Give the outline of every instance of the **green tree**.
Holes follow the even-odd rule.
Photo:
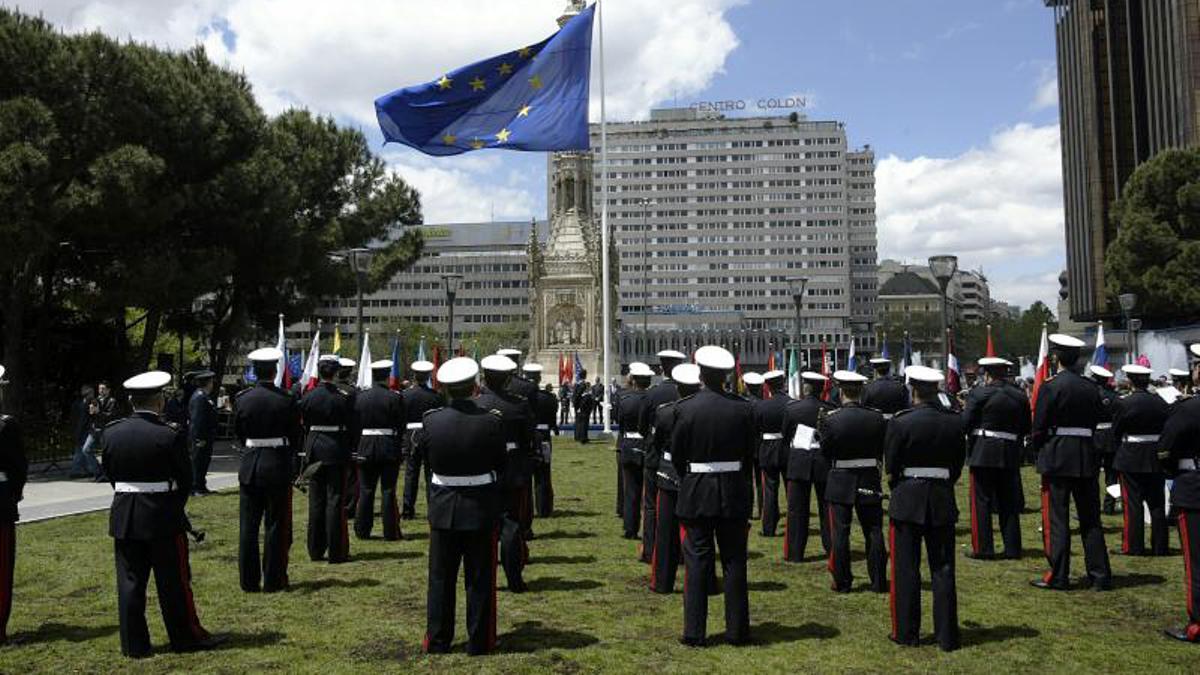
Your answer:
[[[1130,292],[1138,294],[1139,313],[1151,319],[1175,320],[1200,316],[1200,286],[1197,282],[1200,265],[1200,149],[1166,151],[1138,167],[1123,188],[1122,195],[1111,210],[1116,236],[1107,249],[1105,258],[1106,290],[1111,302],[1120,294]]]

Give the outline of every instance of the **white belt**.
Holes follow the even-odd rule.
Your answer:
[[[1197,470],[1197,464],[1195,458],[1190,458],[1186,459],[1180,459],[1178,462],[1178,470]]]
[[[640,433],[636,432],[627,432],[623,434],[623,438],[628,439],[641,439],[644,437]]]
[[[1111,430],[1113,425],[1112,422],[1101,422],[1096,424],[1096,431],[1103,430]]]
[[[395,429],[389,428],[372,428],[370,429],[363,429],[361,433],[364,436],[395,436]]]
[[[656,473],[658,477],[670,481],[674,481],[676,478],[663,472],[660,471]]]
[[[890,420],[894,417],[894,413],[883,413],[883,418],[886,420]]]
[[[166,493],[172,491],[172,486],[170,482],[162,481],[164,482],[116,482],[114,485],[114,491],[118,493]]]
[[[287,439],[282,437],[277,437],[273,438],[247,438],[244,442],[244,447],[249,448],[272,448],[283,447],[287,445]]]
[[[662,455],[662,459],[666,460],[667,461],[672,461],[672,453],[668,452],[663,452]]]
[[[1074,437],[1091,438],[1093,435],[1093,430],[1088,428],[1074,427],[1058,427],[1054,429],[1054,436],[1067,437]]]
[[[487,485],[495,482],[496,478],[494,472],[489,473],[465,476],[454,476],[431,473],[431,482],[435,485],[450,487],[470,487]]]
[[[975,429],[973,435],[978,437],[997,438],[1010,441],[1017,441],[1019,437],[1017,434],[1007,432],[982,429]]]
[[[8,481],[8,477],[6,472],[0,471],[0,482],[6,482]]]
[[[518,444],[515,442],[507,442],[506,445],[506,451],[510,451],[514,450],[518,448]]]
[[[723,473],[740,471],[742,467],[741,461],[726,461],[724,462],[698,463],[689,463],[689,471],[693,473]]]
[[[764,433],[760,436],[762,440],[783,440],[783,433]]]
[[[950,475],[949,469],[937,467],[911,467],[903,469],[903,476],[907,478],[920,478],[949,479]]]
[[[423,422],[411,422],[406,425],[406,430],[415,430],[423,428]]]
[[[336,425],[313,425],[308,428],[311,431],[331,433],[335,433],[343,431],[343,427]]]
[[[551,428],[549,424],[538,424],[536,427],[537,430],[542,431],[547,431]]]
[[[868,458],[862,459],[835,460],[834,465],[834,469],[872,468],[877,467],[877,460]]]
[[[1143,443],[1155,443],[1159,441],[1160,437],[1158,434],[1128,434],[1123,437],[1123,442],[1136,444]]]

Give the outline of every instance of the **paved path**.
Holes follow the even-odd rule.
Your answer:
[[[25,489],[24,498],[19,506],[21,524],[59,517],[109,509],[113,492],[110,483],[97,483],[84,479],[67,480],[65,473],[56,473],[43,476],[32,476]],[[228,442],[218,442],[207,481],[209,489],[218,490],[235,487],[237,483],[237,458]]]

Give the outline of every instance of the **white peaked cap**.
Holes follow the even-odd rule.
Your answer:
[[[1191,345],[1189,349],[1192,356],[1200,360],[1200,343],[1196,343]]]
[[[805,371],[800,374],[802,379],[812,382],[825,382],[829,380],[825,375],[812,371]]]
[[[527,363],[522,366],[522,372],[539,373],[543,372],[543,368],[540,364],[534,363]]]
[[[729,351],[721,347],[713,345],[708,345],[702,347],[695,352],[695,358],[697,365],[706,368],[729,371],[735,367],[735,358]]]
[[[437,379],[441,384],[451,385],[473,380],[479,372],[479,367],[473,359],[465,357],[457,357],[449,360],[440,366],[437,372]]]
[[[857,372],[845,370],[840,370],[833,373],[833,379],[838,382],[847,383],[863,383],[867,382],[867,378]]]
[[[1122,366],[1121,370],[1127,375],[1148,376],[1152,374],[1151,368],[1135,364],[1131,364]]]
[[[654,374],[652,369],[646,364],[642,362],[632,362],[629,367],[629,375],[637,377],[653,377]]]
[[[6,371],[3,365],[0,365],[0,378],[3,378],[3,376]]]
[[[1092,365],[1089,369],[1092,374],[1107,379],[1113,378],[1114,374],[1109,369],[1096,365]]]
[[[479,364],[483,370],[495,372],[510,372],[516,369],[516,363],[506,356],[495,354],[484,357]]]
[[[743,373],[742,379],[745,384],[753,386],[761,385],[764,381],[764,377],[760,374],[756,372],[751,371]]]
[[[335,354],[324,354],[319,357],[318,362],[340,362],[339,357]]]
[[[658,359],[672,359],[685,360],[686,356],[681,352],[674,350],[661,350],[656,355]]]
[[[339,367],[346,368],[354,368],[357,364],[354,360],[346,357],[338,357]]]
[[[419,360],[412,363],[410,367],[413,372],[428,373],[433,372],[434,368],[434,364],[432,362],[425,360]]]
[[[771,380],[784,377],[786,374],[784,371],[776,369],[767,372],[763,374],[763,380]]]
[[[1048,340],[1051,344],[1063,348],[1082,349],[1086,344],[1080,339],[1067,335],[1058,333],[1049,335]]]
[[[519,357],[523,354],[521,351],[513,348],[505,348],[499,349],[496,353],[497,355],[509,357]]]
[[[1006,359],[995,357],[983,357],[978,360],[977,364],[982,367],[1001,366],[1005,366],[1009,367],[1013,366],[1012,362]]]
[[[688,385],[699,385],[700,381],[699,377],[700,371],[699,367],[694,364],[688,363],[684,363],[674,367],[671,372],[671,378],[679,384]]]
[[[1176,368],[1171,368],[1168,370],[1168,374],[1172,377],[1187,377],[1191,374],[1188,371]]]
[[[881,365],[885,364],[890,365],[892,363],[890,359],[879,357],[869,359],[869,363],[873,365]]]
[[[944,380],[944,376],[942,372],[936,369],[924,366],[915,365],[905,368],[905,375],[908,379],[928,383],[937,383]]]
[[[390,369],[393,365],[393,361],[389,359],[385,359],[381,360],[373,361],[370,365],[370,369],[374,370],[383,369]]]
[[[283,355],[280,349],[273,347],[265,347],[254,350],[247,355],[248,360],[255,362],[278,362]]]
[[[172,381],[172,376],[168,373],[158,370],[145,372],[130,378],[124,381],[123,386],[127,391],[137,391],[148,392],[160,390]]]

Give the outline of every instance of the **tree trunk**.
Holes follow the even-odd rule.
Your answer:
[[[142,339],[135,356],[134,369],[140,372],[149,369],[151,360],[154,355],[153,350],[158,338],[163,313],[161,308],[148,309],[144,322],[144,330]],[[181,362],[177,367],[182,374],[183,365]]]
[[[3,362],[7,370],[5,377],[10,383],[5,392],[5,406],[8,410],[19,414],[23,408],[27,383],[24,355],[22,351],[25,325],[25,315],[28,304],[28,292],[32,261],[27,261],[23,268],[14,269],[8,280],[5,311],[5,327]]]

